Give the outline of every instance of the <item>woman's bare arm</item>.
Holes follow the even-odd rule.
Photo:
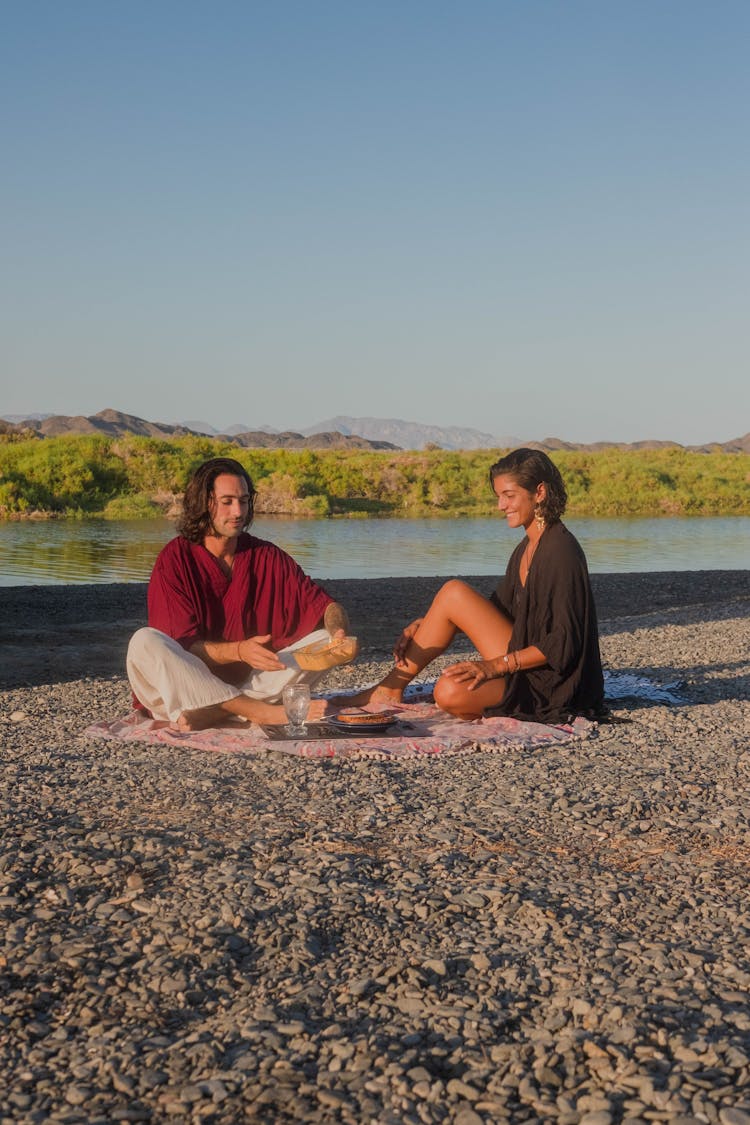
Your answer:
[[[510,652],[489,660],[471,660],[461,661],[447,667],[442,674],[467,685],[468,690],[475,690],[479,685],[492,679],[544,666],[547,662],[545,655],[535,646],[529,646],[523,649]]]

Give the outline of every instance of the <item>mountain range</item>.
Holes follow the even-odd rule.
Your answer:
[[[206,423],[184,423],[172,424],[148,421],[136,416],[111,409],[106,409],[92,416],[69,416],[45,414],[34,414],[25,419],[15,415],[0,417],[0,432],[30,433],[40,438],[99,433],[112,437],[120,437],[127,434],[166,439],[195,435],[216,437],[247,448],[312,448],[319,449],[346,448],[370,450],[394,450],[398,447],[386,441],[370,440],[355,434],[347,435],[334,432],[321,432],[310,436],[292,431],[278,432],[267,427],[254,431],[235,425],[224,431],[218,431]]]
[[[383,419],[368,417],[337,416],[301,430],[299,434],[308,439],[319,439],[331,434],[338,434],[344,437],[364,439],[388,447],[413,450],[433,446],[451,450],[487,448],[505,448],[518,443],[517,438],[499,437],[470,428],[433,426],[396,419]],[[245,436],[249,428],[234,424],[220,432],[205,422],[188,421],[181,424],[202,433]],[[284,434],[268,426],[262,425],[249,432],[254,436],[260,433],[279,438]]]
[[[171,424],[149,421],[108,408],[92,416],[69,416],[37,413],[26,416],[16,415],[0,416],[0,433],[31,433],[41,438],[72,434],[100,433],[113,437],[131,434],[169,439],[194,434],[221,438],[246,448],[344,448],[386,450],[417,450],[437,447],[450,450],[491,448],[504,449],[524,445],[549,451],[576,450],[598,451],[606,448],[633,449],[685,448],[692,451],[750,452],[750,433],[730,441],[687,446],[669,440],[649,440],[630,443],[616,442],[574,443],[551,437],[540,440],[521,439],[509,436],[496,436],[473,429],[452,426],[440,427],[401,420],[366,417],[337,416],[300,431],[278,431],[264,424],[254,428],[234,423],[221,431],[204,422],[192,421]]]

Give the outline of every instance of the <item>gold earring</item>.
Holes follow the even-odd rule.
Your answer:
[[[534,518],[537,526],[540,532],[543,531],[546,525],[546,521],[540,503],[537,503],[534,510]]]

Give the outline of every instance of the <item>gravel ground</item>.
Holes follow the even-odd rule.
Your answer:
[[[141,587],[0,589],[3,610],[1,739],[0,952],[0,1120],[10,1122],[416,1122],[545,1121],[563,1125],[658,1121],[750,1125],[750,904],[750,730],[748,574],[703,574],[595,576],[606,666],[684,686],[680,705],[630,703],[594,739],[564,747],[412,762],[313,762],[275,754],[254,762],[166,747],[87,741],[79,733],[92,720],[124,712],[130,704],[125,680],[88,642],[108,629],[110,651],[140,619]],[[327,584],[348,603],[366,646],[358,665],[331,675],[330,687],[368,682],[382,672],[387,643],[441,580]],[[381,632],[362,630],[368,591]]]

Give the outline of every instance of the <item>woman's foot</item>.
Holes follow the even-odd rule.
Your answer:
[[[342,706],[349,707],[363,707],[373,703],[381,703],[394,704],[401,703],[403,699],[403,691],[399,688],[390,688],[380,684],[366,689],[352,696],[338,696],[330,702],[339,710]]]

